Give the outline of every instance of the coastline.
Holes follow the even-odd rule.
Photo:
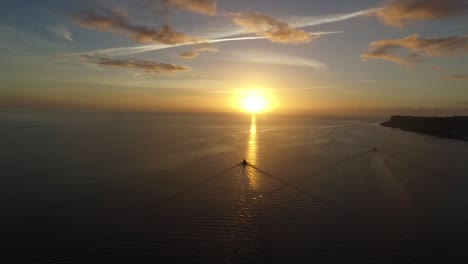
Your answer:
[[[390,120],[384,122],[380,124],[381,126],[401,129],[401,130],[436,136],[443,138],[447,138],[465,141],[468,141],[468,116],[439,117],[425,117],[403,116],[398,115],[396,116],[391,116]]]

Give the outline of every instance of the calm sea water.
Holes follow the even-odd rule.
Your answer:
[[[468,263],[466,248],[468,235],[468,143],[428,136],[380,127],[375,120],[332,119],[234,115],[198,115],[174,114],[9,112],[0,112],[0,263],[299,263]],[[245,158],[253,165],[244,167],[238,164]]]

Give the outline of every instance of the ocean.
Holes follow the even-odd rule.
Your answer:
[[[0,116],[0,244],[0,263],[468,263],[467,243],[468,231],[468,143],[381,127],[377,124],[387,119],[330,118],[235,114],[127,113],[1,111]]]

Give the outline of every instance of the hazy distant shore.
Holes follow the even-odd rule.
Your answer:
[[[382,126],[387,127],[398,128],[405,131],[408,131],[431,135],[440,137],[468,141],[468,116],[439,117],[424,117],[402,116],[392,116],[389,121],[387,121],[381,124]]]

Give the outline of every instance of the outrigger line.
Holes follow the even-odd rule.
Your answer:
[[[201,181],[178,192],[177,193],[166,198],[162,203],[166,203],[173,199],[177,198],[201,186],[207,182],[215,178],[222,176],[233,169],[237,167],[241,167],[245,168],[250,167],[256,170],[264,175],[269,177],[283,184],[282,186],[265,194],[258,196],[260,197],[264,197],[275,193],[287,187],[293,188],[294,186],[290,182],[303,180],[304,178],[321,174],[331,170],[335,169],[344,163],[369,153],[379,153],[389,157],[398,161],[406,165],[416,169],[423,173],[433,176],[432,174],[421,168],[411,163],[402,160],[392,155],[379,151],[376,147],[372,147],[372,148],[365,151],[359,152],[353,155],[346,157],[335,162],[331,165],[323,168],[312,174],[308,174],[303,176],[294,178],[286,181],[274,176],[267,172],[262,170],[255,165],[250,163],[245,159],[229,168],[225,170],[219,172],[206,178]],[[314,199],[328,205],[333,205],[333,203],[314,196]],[[300,189],[300,192],[309,196],[306,192],[302,190],[297,187],[295,187],[298,192]]]
[[[291,184],[290,181],[285,181],[261,169],[254,165],[249,163],[244,159],[241,164],[245,167],[249,167],[268,177],[273,179],[283,184],[280,189],[287,187],[311,199],[328,206],[333,208],[358,220],[363,222],[382,232],[383,232],[397,240],[410,246],[422,252],[428,256],[433,256],[427,250],[412,242],[404,238],[399,234],[394,232],[389,228],[383,225],[377,223],[352,211],[342,207],[332,202],[323,199],[317,196],[311,194],[296,186]],[[364,154],[360,153],[357,155],[353,155],[353,157]],[[371,151],[376,151],[375,147]],[[369,150],[365,153],[371,152]],[[273,192],[279,191],[278,189]]]
[[[213,179],[220,177],[237,167],[245,168],[249,167],[270,178],[282,184],[280,188],[271,191],[264,195],[258,197],[263,197],[266,195],[270,195],[287,187],[307,197],[330,207],[334,208],[339,211],[365,223],[391,236],[395,239],[415,248],[429,256],[433,255],[423,248],[405,239],[399,234],[391,231],[391,229],[374,222],[371,220],[342,207],[333,202],[325,200],[319,197],[309,193],[290,183],[293,181],[301,180],[310,175],[305,176],[286,181],[271,174],[259,168],[255,165],[250,163],[245,159],[240,162],[227,169],[210,176],[199,182],[180,191],[175,194],[168,197],[161,202],[162,205],[170,202],[170,201],[196,189]],[[369,153],[380,153],[394,159],[399,161],[424,173],[429,174],[428,172],[410,163],[397,158],[394,156],[383,152],[374,147],[373,147],[365,151],[360,152],[340,160],[334,163],[333,166],[327,166],[326,168],[322,169],[312,175],[317,175],[335,168],[348,161]]]
[[[239,163],[225,170],[219,172],[206,178],[201,181],[182,190],[171,196],[166,198],[162,203],[166,203],[185,194],[194,190],[213,179],[214,179],[223,175],[237,167],[241,166],[241,165],[245,167],[243,163]]]
[[[425,249],[405,238],[400,234],[394,232],[389,228],[383,225],[377,223],[348,209],[344,208],[333,202],[328,201],[310,193],[291,183],[291,182],[303,179],[305,177],[302,177],[286,181],[269,173],[250,163],[245,158],[240,162],[227,169],[210,176],[195,184],[188,187],[165,199],[160,204],[168,204],[170,201],[179,197],[198,188],[204,184],[214,179],[222,176],[232,170],[238,167],[247,168],[251,168],[264,175],[282,184],[281,187],[266,194],[261,196],[269,195],[288,187],[293,190],[309,198],[325,205],[331,207],[368,225],[409,246],[414,248],[428,256],[433,258],[433,255]],[[374,147],[366,151],[360,152],[338,161],[333,164],[332,168],[328,167],[320,170],[314,174],[314,176],[335,168],[343,163],[368,153],[377,152],[384,154],[387,154],[379,151]],[[411,166],[411,165],[401,160],[399,161],[401,162]],[[390,155],[386,155],[395,159],[397,159]]]

